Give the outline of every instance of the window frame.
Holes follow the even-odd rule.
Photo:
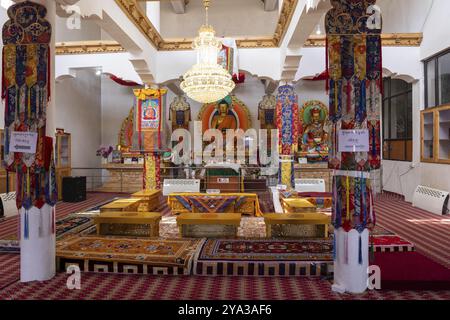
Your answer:
[[[404,138],[392,138],[392,127],[391,122],[392,100],[399,97],[403,96],[408,100],[408,96],[413,94],[412,84],[400,79],[396,79],[392,79],[392,77],[384,77],[383,79],[384,93],[382,99],[382,112],[383,126],[382,130],[383,134],[383,151],[386,142],[390,147],[390,143],[393,142],[404,141],[404,160],[395,159],[391,159],[390,154],[390,150],[383,152],[383,160],[395,161],[408,162],[412,162],[413,151],[411,146],[411,160],[408,159],[408,142],[413,140],[413,135],[412,131],[413,127],[413,117],[408,117],[408,108],[410,108],[412,113],[413,105],[411,98],[411,104],[405,108],[406,129],[405,127],[406,135]],[[400,91],[392,95],[392,84],[393,80],[404,81],[408,86],[407,90]],[[384,121],[385,117],[384,111],[388,112],[387,123]],[[384,136],[385,130],[387,125],[387,133],[388,137]],[[386,106],[387,110],[385,110],[385,102],[388,101]],[[411,136],[408,136],[408,132],[411,132]]]
[[[440,77],[439,70],[439,58],[440,58],[446,55],[450,55],[450,47],[428,58],[423,60],[424,68],[424,75],[425,105],[425,109],[443,106],[448,104],[441,103],[439,81]],[[435,75],[434,83],[435,91],[435,106],[429,106],[428,74],[428,63],[432,62],[436,63],[434,67]]]

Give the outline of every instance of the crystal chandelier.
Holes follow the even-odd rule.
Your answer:
[[[222,46],[221,41],[214,37],[215,31],[208,23],[208,16],[209,0],[203,0],[206,13],[206,23],[199,30],[199,36],[193,41],[193,47],[197,52],[197,62],[190,70],[186,72],[180,85],[182,90],[193,100],[203,103],[208,103],[215,102],[227,96],[234,89],[235,85],[229,72],[217,63],[217,59],[218,53]]]

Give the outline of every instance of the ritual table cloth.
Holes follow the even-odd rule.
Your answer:
[[[173,193],[168,196],[168,204],[174,214],[186,212],[229,212],[253,215],[262,216],[260,208],[257,194],[251,193],[221,193],[217,194],[197,193]],[[213,200],[217,197],[217,202]]]

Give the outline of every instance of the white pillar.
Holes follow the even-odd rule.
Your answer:
[[[331,290],[338,292],[361,293],[366,292],[368,281],[369,251],[369,232],[367,228],[360,234],[357,230],[353,229],[349,232],[345,232],[342,227],[334,231],[335,243],[335,253],[336,257],[334,263],[334,283]],[[361,264],[359,260],[360,253],[362,259]]]
[[[56,241],[55,233],[53,229],[56,212],[54,212],[55,208],[46,204],[40,209],[33,207],[28,211],[21,207],[20,214],[20,224],[21,236],[20,243],[21,249],[20,253],[21,263],[21,282],[38,281],[45,281],[54,277],[56,268],[55,257],[55,249]],[[55,82],[54,78],[55,66],[55,28],[56,6],[54,0],[46,0],[44,1],[34,1],[46,6],[47,10],[47,14],[46,18],[52,26],[52,36],[50,46],[50,55],[51,73],[49,86],[51,91],[51,95],[47,110],[46,135],[55,138],[55,105],[54,101],[55,93]]]
[[[55,273],[55,234],[53,231],[54,225],[54,214],[52,214],[54,208],[46,204],[40,209],[33,207],[27,211],[23,208],[20,210],[21,232],[20,246],[21,246],[21,271],[20,282],[39,281],[45,281],[54,277]],[[28,229],[27,233],[25,228]]]

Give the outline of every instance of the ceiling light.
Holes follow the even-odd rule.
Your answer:
[[[223,44],[215,36],[215,32],[212,26],[208,25],[208,11],[210,0],[203,0],[206,14],[206,23],[199,30],[199,36],[193,41],[193,47],[197,52],[197,63],[184,75],[183,80],[180,86],[187,96],[196,101],[203,103],[208,103],[215,102],[227,96],[234,89],[235,85],[229,72],[217,63],[217,55]]]

